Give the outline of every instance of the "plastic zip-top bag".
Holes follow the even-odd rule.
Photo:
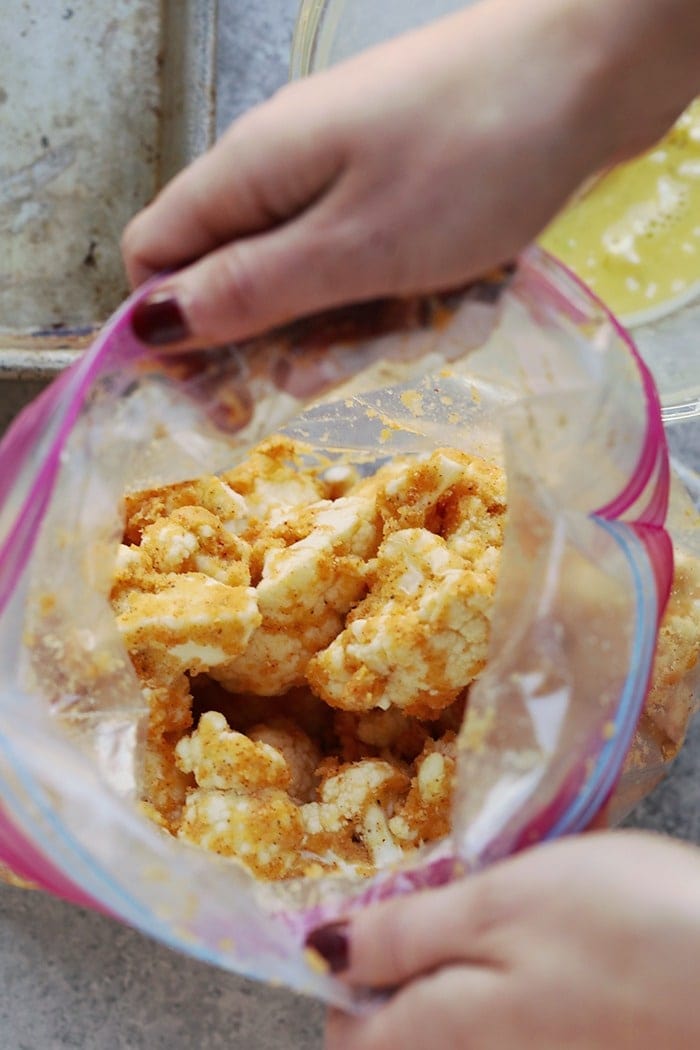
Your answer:
[[[0,445],[0,806],[0,860],[18,879],[110,914],[187,953],[256,978],[279,981],[345,1006],[353,1004],[349,991],[315,966],[302,949],[307,930],[373,900],[450,880],[538,841],[585,829],[613,798],[627,805],[657,777],[682,739],[693,704],[692,653],[672,648],[647,700],[658,630],[674,578],[672,544],[665,527],[669,494],[669,465],[655,388],[627,336],[581,285],[541,252],[530,251],[513,274],[446,296],[364,306],[304,322],[239,348],[157,357],[136,342],[129,324],[134,298],[112,319],[90,351],[23,412]],[[150,704],[110,600],[124,529],[126,495],[237,469],[260,440],[276,432],[301,445],[329,470],[350,464],[362,483],[395,462],[424,464],[441,449],[506,469],[507,519],[493,602],[480,614],[488,627],[488,656],[464,694],[467,710],[457,736],[450,828],[443,836],[397,853],[366,878],[349,869],[270,881],[257,878],[243,862],[191,845],[146,817],[141,802]],[[682,555],[685,575],[674,591],[679,623],[692,607],[693,560]],[[380,609],[371,640],[379,639],[390,662],[394,631]],[[437,527],[424,518],[406,540],[432,543]],[[456,625],[445,659],[449,671],[466,629]],[[177,653],[191,678],[202,665],[188,662],[188,644]],[[373,706],[387,706],[385,693],[375,690]],[[359,638],[358,611],[347,620]],[[678,493],[685,527],[693,524]],[[410,511],[415,492],[400,497]]]

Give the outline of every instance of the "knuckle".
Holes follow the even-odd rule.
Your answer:
[[[397,1039],[396,1026],[389,1017],[386,1009],[381,1009],[368,1019],[357,1045],[364,1050],[395,1050],[406,1043]]]
[[[139,283],[158,268],[149,250],[148,239],[144,236],[142,220],[139,215],[128,224],[123,232],[120,241],[120,250],[127,274],[131,283]]]
[[[256,316],[259,299],[259,288],[262,279],[252,251],[249,246],[242,242],[230,245],[218,255],[217,277],[218,285],[216,297],[223,304],[227,317],[235,317],[238,322],[244,323]]]
[[[129,222],[122,233],[120,241],[120,246],[123,257],[127,260],[138,260],[141,249],[141,225],[137,216]]]
[[[377,905],[366,912],[361,912],[354,918],[351,939],[351,955],[353,972],[360,983],[370,985],[393,984],[400,980],[406,965],[405,958],[407,947],[403,941],[401,916],[406,914],[401,906],[404,902],[399,899]]]
[[[478,936],[490,933],[500,925],[504,917],[504,901],[499,879],[493,877],[492,871],[473,877],[470,896],[470,910],[471,920],[469,924],[470,931]]]
[[[405,913],[397,908],[392,908],[384,924],[383,937],[381,948],[387,959],[389,972],[393,975],[402,975],[412,970],[416,953],[412,938],[406,935],[408,925],[399,917]]]
[[[336,1011],[332,1011],[326,1026],[325,1050],[396,1050],[397,1047],[391,1025],[387,1023],[382,1010],[367,1017],[357,1017]]]
[[[352,280],[353,292],[360,294],[385,294],[402,291],[410,258],[402,238],[404,225],[400,215],[393,213],[384,200],[365,199],[341,201],[314,218],[312,232],[317,239],[323,256],[328,258],[330,264],[326,271],[328,281],[336,281],[338,272],[347,280]]]
[[[222,234],[221,225],[226,222],[226,203],[212,183],[208,169],[204,169],[198,177],[192,177],[192,173],[186,170],[177,185],[173,183],[173,194],[172,201],[182,213],[191,216],[193,227],[204,234],[204,238],[212,245],[221,244]]]

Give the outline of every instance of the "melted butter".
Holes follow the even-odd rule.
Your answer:
[[[594,290],[610,309],[628,323],[640,323],[670,311],[700,292],[700,98],[687,109],[664,139],[646,154],[607,173],[550,225],[541,239],[541,245],[564,262]]]

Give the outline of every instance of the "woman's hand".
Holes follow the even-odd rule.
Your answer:
[[[310,938],[349,983],[394,991],[386,1003],[362,1019],[333,1012],[327,1028],[327,1050],[652,1050],[684,1050],[700,1046],[700,853],[686,845],[639,833],[605,832],[537,848],[451,886],[392,901],[356,915],[347,929],[323,928]]]
[[[326,72],[291,85],[237,121],[211,151],[178,176],[127,228],[123,242],[124,260],[133,286],[164,269],[179,268],[135,315],[135,329],[146,342],[183,348],[240,339],[294,317],[350,301],[450,287],[475,277],[508,260],[537,235],[580,183],[612,158],[653,142],[691,97],[683,61],[697,68],[692,33],[668,6],[690,9],[694,0],[485,0],[462,12],[368,52]],[[668,48],[677,60],[668,67]]]

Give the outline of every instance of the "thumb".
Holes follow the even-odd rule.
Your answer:
[[[307,947],[319,954],[333,971],[358,987],[391,989],[442,967],[461,963],[489,969],[499,964],[492,958],[484,934],[497,922],[496,907],[497,898],[493,891],[490,873],[466,877],[446,887],[397,898],[360,912],[347,923],[337,923],[312,931],[307,940]]]

